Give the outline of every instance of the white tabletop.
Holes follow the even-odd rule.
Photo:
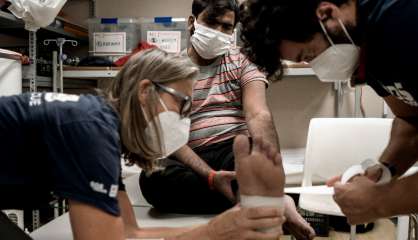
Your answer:
[[[212,216],[195,216],[167,214],[161,214],[154,212],[154,210],[149,207],[134,207],[134,210],[138,223],[142,227],[181,227],[198,225],[207,223]],[[69,218],[69,214],[67,213],[38,229],[29,235],[35,240],[69,240],[73,239],[70,224]]]
[[[212,216],[196,216],[184,215],[162,214],[157,214],[146,201],[142,195],[139,186],[139,176],[141,169],[134,166],[130,167],[123,166],[122,173],[126,187],[127,193],[133,206],[136,217],[141,227],[177,227],[190,226],[207,223]],[[66,240],[72,239],[72,235],[68,212],[33,232],[30,236],[35,239],[50,240]],[[284,161],[284,167],[287,179],[286,182],[296,184],[301,182],[303,169],[304,149],[293,149],[291,150],[284,150],[282,153]]]

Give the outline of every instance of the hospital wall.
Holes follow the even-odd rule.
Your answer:
[[[273,113],[275,121],[279,134],[282,148],[298,148],[306,146],[306,138],[310,119],[314,117],[335,117],[335,96],[332,84],[322,83],[317,80],[316,77],[304,77],[300,78],[290,77],[269,86],[268,93],[268,101]],[[114,0],[98,0],[96,8],[98,17],[149,17],[162,16],[185,17],[189,16],[191,12],[191,6],[192,0],[119,0],[116,5]],[[369,87],[365,87],[363,93],[363,100],[367,117],[381,117],[383,110],[383,103],[374,92]],[[353,117],[354,107],[354,91],[346,90],[343,101],[342,116]]]
[[[306,141],[310,118],[323,117],[336,117],[335,91],[334,91],[333,84],[320,82],[316,77],[306,77],[300,78],[290,77],[278,82],[270,85],[267,95],[269,105],[273,113],[282,148],[300,148],[306,146]],[[366,117],[382,117],[383,113],[383,102],[370,87],[366,86],[363,89],[363,95],[362,100],[366,115]],[[354,101],[355,91],[345,86],[340,117],[350,117],[354,116]]]
[[[119,1],[111,0],[96,0],[96,7],[97,15],[101,17],[149,17],[162,16],[183,17],[187,17],[191,12],[191,6],[192,0],[117,0]]]

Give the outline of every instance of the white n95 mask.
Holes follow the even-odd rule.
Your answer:
[[[160,122],[161,131],[160,136],[162,146],[159,145],[157,136],[157,132],[154,126],[148,119],[144,110],[143,111],[145,117],[148,122],[148,126],[146,127],[145,132],[150,138],[152,148],[157,151],[162,148],[161,158],[165,158],[169,156],[176,151],[185,145],[186,145],[189,139],[190,124],[191,122],[190,118],[181,118],[177,112],[171,111],[168,110],[165,104],[159,96],[159,101],[160,101],[165,111],[160,113],[156,116],[154,120]]]
[[[66,0],[8,0],[12,3],[8,9],[18,18],[22,18],[25,23],[25,29],[31,31],[36,31],[41,27],[45,27],[52,23],[59,12],[66,2]]]
[[[360,50],[354,43],[348,32],[345,27],[341,20],[339,18],[339,22],[346,36],[350,40],[351,44],[334,44],[332,40],[326,31],[325,27],[321,21],[319,22],[331,46],[311,61],[310,64],[313,70],[319,79],[324,82],[348,81],[350,80],[358,65]]]
[[[195,19],[194,25],[195,29],[194,33],[191,37],[191,43],[198,54],[203,58],[209,60],[226,54],[231,47],[233,42],[233,35],[229,35],[215,30],[204,26],[200,24],[199,25]]]

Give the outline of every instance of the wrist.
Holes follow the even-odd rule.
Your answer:
[[[394,182],[393,182],[383,185],[376,185],[375,188],[374,195],[376,200],[374,204],[375,211],[378,217],[381,218],[387,217],[391,217],[392,215],[393,209],[392,211],[393,204],[397,204],[397,197],[393,197],[397,194],[393,194],[393,188]]]

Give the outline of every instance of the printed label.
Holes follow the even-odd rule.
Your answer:
[[[97,32],[99,33],[94,33],[94,37],[93,35],[94,41],[94,46],[93,50],[94,52],[103,53],[126,53],[126,33],[124,32],[115,32],[111,33],[103,32]]]
[[[148,31],[147,34],[147,42],[156,46],[170,53],[180,53],[181,49],[181,32],[179,31]]]

